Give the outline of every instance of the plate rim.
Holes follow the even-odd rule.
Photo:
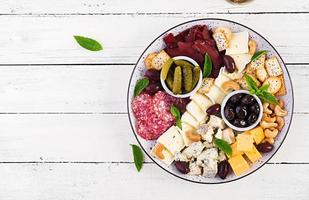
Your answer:
[[[162,169],[169,174],[173,176],[189,182],[200,184],[205,184],[210,185],[230,183],[239,180],[248,176],[252,174],[262,168],[265,164],[269,162],[278,151],[281,147],[289,133],[291,125],[293,121],[294,113],[294,89],[291,77],[289,72],[286,66],[286,64],[277,50],[266,38],[256,31],[249,27],[238,22],[226,19],[218,18],[198,18],[200,19],[195,19],[183,22],[176,25],[168,29],[161,34],[152,41],[145,49],[141,54],[134,67],[131,73],[128,86],[127,93],[127,113],[132,131],[139,145],[146,155],[158,166]],[[266,41],[279,57],[283,63],[290,81],[291,86],[292,100],[292,105],[290,122],[287,128],[286,133],[278,147],[270,157],[263,163],[254,170],[249,173],[234,179],[225,181],[213,182],[203,182],[187,179],[183,177],[177,175],[162,167],[146,150],[142,145],[138,138],[137,134],[134,129],[132,121],[130,114],[130,99],[129,95],[130,91],[130,87],[133,76],[134,73],[138,64],[142,58],[144,54],[152,44],[165,34],[174,29],[180,26],[190,23],[200,21],[204,21],[207,20],[222,21],[236,24],[248,29],[253,32]]]

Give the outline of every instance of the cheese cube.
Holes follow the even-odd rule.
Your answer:
[[[189,146],[192,142],[187,136],[186,133],[189,132],[195,131],[195,128],[194,128],[185,122],[182,122],[182,127],[181,134],[183,138],[185,145],[185,146]]]
[[[199,123],[190,113],[186,111],[182,116],[181,119],[181,121],[186,123],[195,128],[198,128],[199,124]]]
[[[199,123],[205,121],[205,120],[207,116],[206,110],[202,110],[194,101],[192,101],[188,104],[187,104],[186,108],[187,110]]]
[[[199,142],[195,142],[191,144],[191,145],[184,149],[182,153],[189,159],[194,158],[195,158],[202,153],[202,152],[204,148],[204,146],[202,142],[200,140]]]
[[[241,151],[238,151],[237,148],[237,143],[236,142],[232,144],[231,145],[232,151],[232,155],[227,157],[233,157],[239,155],[241,155],[245,154]]]
[[[222,137],[222,130],[220,129],[218,129],[216,134],[215,135],[216,138],[218,139],[222,139],[223,135]]]
[[[252,55],[248,54],[236,54],[234,55],[230,55],[233,59],[235,63],[236,67],[238,70],[238,72],[242,72],[246,67],[247,64],[251,61]]]
[[[249,131],[249,132],[252,136],[256,144],[258,144],[262,142],[265,137],[265,135],[262,127],[259,126],[255,128]]]
[[[247,134],[238,134],[236,141],[237,145],[237,151],[250,151],[248,152],[252,151],[253,147],[254,147],[253,143],[254,141],[252,136]]]
[[[209,98],[204,95],[199,93],[196,93],[189,98],[194,101],[197,105],[198,104],[201,109],[205,111],[213,104],[209,99]]]
[[[234,33],[229,45],[229,46],[226,50],[226,55],[240,54],[244,54],[249,52],[248,44],[249,40],[249,34],[247,31],[243,31],[245,32]]]
[[[181,151],[185,146],[183,139],[177,128],[174,126],[172,126],[164,133],[158,138],[157,142],[163,145],[166,149],[170,151],[172,155],[175,155],[175,153]]]
[[[225,124],[223,120],[220,118],[216,116],[212,115],[211,114],[209,122],[207,124],[212,127],[216,127],[222,129],[226,128],[225,127]]]
[[[254,163],[259,160],[262,156],[258,151],[255,146],[254,146],[252,151],[248,152],[245,152],[245,154],[252,163]]]
[[[250,167],[246,160],[244,159],[242,155],[236,155],[238,156],[234,156],[230,158],[229,159],[228,161],[232,169],[235,174],[236,175],[238,176],[250,169]]]
[[[213,85],[210,89],[208,93],[204,94],[207,95],[213,102],[221,104],[225,96],[225,93],[215,85]]]
[[[227,143],[231,144],[235,142],[235,137],[234,132],[231,128],[227,128],[223,130],[222,133],[222,139],[226,141]]]
[[[158,146],[162,144],[157,143],[152,149],[151,154],[155,157],[160,160],[164,163],[169,166],[174,161],[174,157],[165,147],[161,152],[161,153],[163,157],[163,158],[158,156],[155,152],[157,148],[161,148]]]

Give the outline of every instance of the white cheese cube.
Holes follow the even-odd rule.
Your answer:
[[[178,130],[175,126],[172,126],[164,133],[158,138],[157,142],[163,145],[166,149],[170,151],[172,155],[176,155],[175,154],[183,149],[185,145],[182,137]]]
[[[199,142],[195,142],[191,144],[186,148],[184,149],[182,153],[189,159],[194,158],[195,158],[203,151],[204,147],[203,143],[200,140]]]
[[[186,123],[195,128],[197,128],[199,126],[199,122],[188,112],[186,110],[185,114],[184,112],[181,118],[181,121]]]
[[[233,59],[235,63],[236,67],[238,71],[238,72],[242,72],[245,68],[248,63],[250,63],[252,56],[253,55],[247,54],[237,54],[233,55],[230,55]]]
[[[171,165],[174,160],[174,156],[166,149],[164,149],[162,150],[162,154],[164,158],[162,159],[159,158],[154,152],[154,151],[156,148],[156,146],[152,149],[151,153],[153,156],[160,160],[164,163],[169,166],[170,165]],[[155,144],[157,145],[159,144]]]
[[[216,116],[212,115],[211,114],[209,122],[207,123],[209,126],[216,127],[222,129],[226,128],[225,127],[225,124],[223,120],[220,118]]]
[[[215,135],[216,138],[218,139],[222,139],[222,130],[220,129],[218,129],[216,134]]]
[[[241,54],[248,53],[249,51],[248,45],[249,39],[249,34],[247,31],[243,31],[245,32],[234,33],[232,38],[229,44],[229,46],[226,50],[226,55]]]
[[[206,110],[202,110],[194,101],[191,101],[188,105],[187,103],[186,109],[199,123],[205,121],[206,116],[207,118]]]
[[[184,153],[178,152],[175,154],[175,161],[181,161],[188,162],[189,161],[187,157],[185,156],[187,155],[182,154]]]
[[[203,124],[202,126],[201,124],[197,130],[197,133],[201,135],[203,140],[204,140],[209,143],[211,143],[213,139],[214,132],[213,127],[210,126],[206,124]]]
[[[200,167],[195,163],[197,162],[190,162],[189,165],[190,172],[187,174],[192,175],[201,175],[202,172],[201,167]]]
[[[213,104],[210,99],[206,96],[202,94],[198,93],[196,93],[189,98],[194,101],[201,109],[205,111]]]
[[[223,130],[222,133],[222,139],[228,143],[231,144],[235,142],[235,136],[233,130],[231,128],[227,128]]]
[[[218,165],[217,161],[213,160],[210,159],[207,164],[207,165],[205,164],[203,168],[203,176],[207,178],[214,178],[216,175],[218,171]]]
[[[210,90],[206,95],[216,103],[217,103],[221,104],[225,96],[225,93],[215,85],[213,85]]]

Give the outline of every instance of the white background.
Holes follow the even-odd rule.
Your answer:
[[[0,199],[9,200],[24,199],[28,200],[131,199],[219,199],[236,198],[240,200],[255,199],[305,200],[309,199],[309,63],[309,0],[257,0],[245,6],[232,5],[223,0],[192,0],[188,1],[112,0],[0,0]],[[285,60],[293,81],[295,96],[295,108],[293,124],[284,144],[275,156],[257,172],[236,182],[220,185],[199,185],[180,180],[168,174],[147,159],[141,172],[137,173],[132,162],[130,143],[137,143],[129,126],[126,108],[126,92],[130,74],[139,56],[152,40],[167,29],[185,21],[205,17],[215,17],[233,20],[247,25],[266,37],[275,47]],[[89,52],[79,47],[73,39],[74,34],[92,37],[102,42],[105,50],[101,52]]]

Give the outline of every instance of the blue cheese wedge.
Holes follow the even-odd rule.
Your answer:
[[[200,155],[204,148],[204,146],[202,142],[200,140],[199,142],[195,142],[193,143],[183,150],[183,152],[182,152],[188,159],[195,158],[199,155]]]
[[[172,126],[164,133],[158,138],[157,142],[161,144],[169,151],[170,151],[172,155],[175,155],[177,151],[178,152],[181,151],[185,146],[183,139],[177,128],[174,126]]]
[[[247,31],[243,31],[245,32],[234,33],[232,38],[229,44],[229,46],[226,50],[226,55],[244,54],[248,53],[249,51],[248,45],[249,39],[249,34]]]
[[[230,55],[233,59],[235,63],[236,67],[238,71],[239,72],[243,72],[246,67],[247,64],[250,63],[252,56],[253,55],[247,54],[233,54],[235,55]]]
[[[202,110],[198,105],[198,104],[193,101],[191,101],[191,102],[187,104],[186,109],[199,123],[206,121],[206,119],[207,115],[206,110]]]
[[[225,93],[215,85],[211,87],[209,92],[206,94],[204,95],[207,95],[213,102],[221,104],[225,96]]]
[[[216,127],[222,129],[226,128],[225,127],[225,124],[223,120],[220,118],[216,116],[212,115],[211,114],[209,122],[207,123],[209,126]]]
[[[155,150],[159,144],[157,143],[152,149],[151,154],[156,158],[160,160],[164,163],[169,166],[170,165],[171,165],[174,160],[174,156],[166,149],[163,149],[162,152],[161,152],[164,158],[162,159],[157,156],[154,151],[155,151]]]
[[[195,128],[198,128],[199,124],[199,123],[190,113],[186,111],[182,116],[181,119],[181,121],[186,123]]]
[[[212,104],[213,106],[213,104],[210,99],[206,96],[202,94],[198,93],[196,93],[189,98],[194,101],[201,109],[206,111]]]

